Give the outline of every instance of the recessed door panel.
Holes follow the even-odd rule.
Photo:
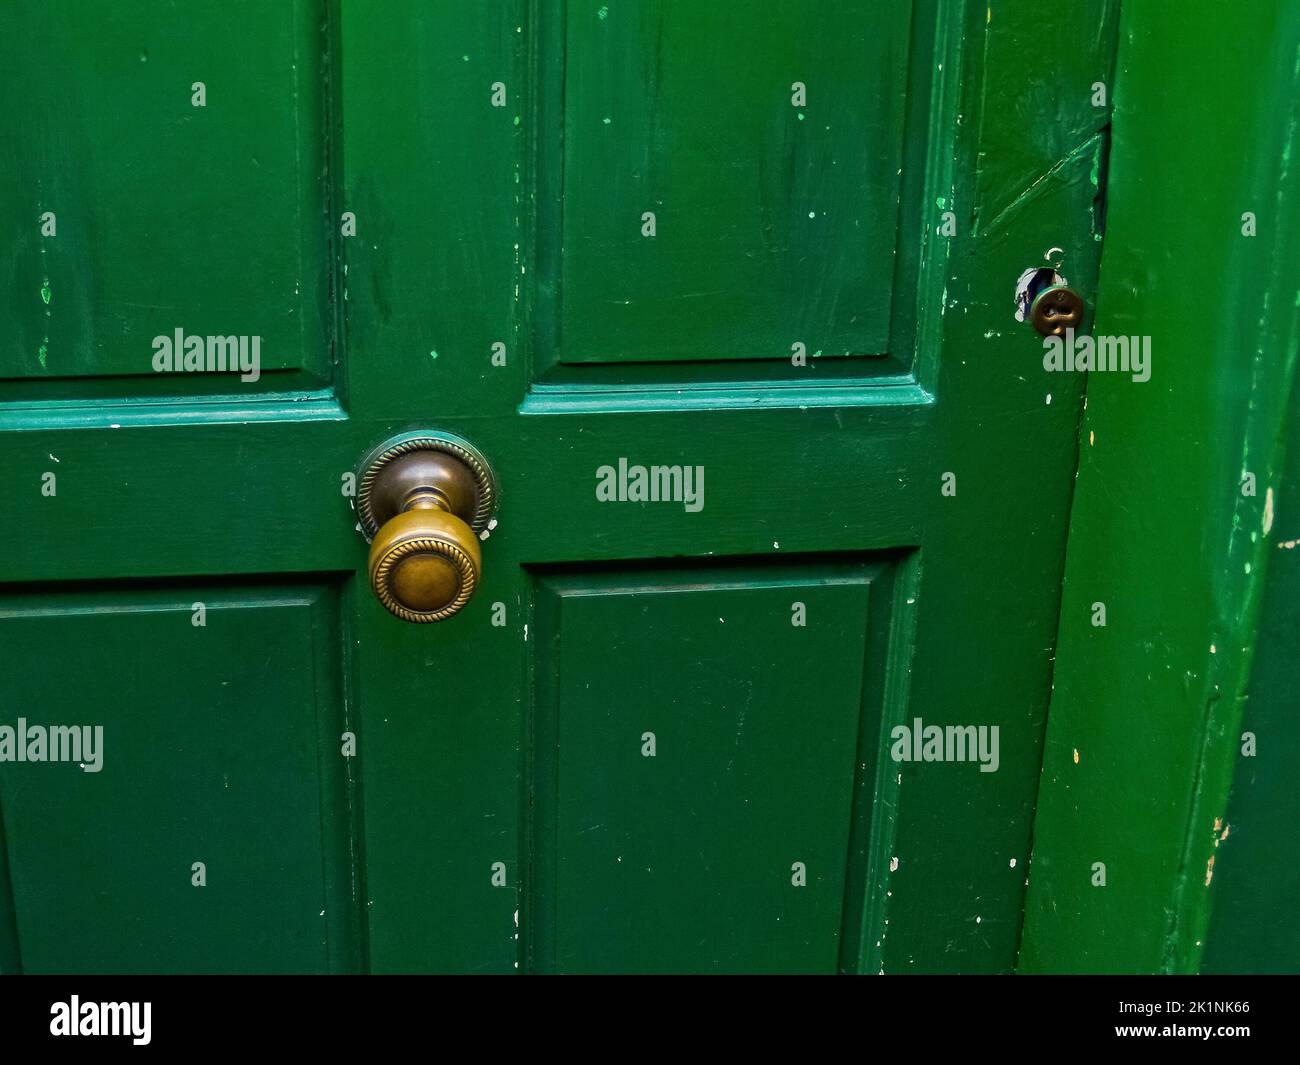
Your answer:
[[[330,222],[326,217],[326,81],[322,29],[325,4],[314,0],[270,4],[240,0],[178,4],[150,0],[124,5],[94,1],[76,5],[13,4],[0,47],[0,84],[22,129],[23,151],[11,151],[0,182],[0,219],[13,242],[0,259],[0,315],[11,326],[0,347],[0,399],[26,400],[230,393],[248,396],[284,388],[322,388],[330,383],[328,295]],[[178,334],[189,370],[161,370],[162,338],[174,345]]]
[[[308,584],[123,590],[7,595],[0,598],[0,674],[6,679],[0,741],[21,744],[24,760],[12,748],[0,762],[0,797],[10,878],[0,886],[14,920],[5,947],[27,972],[262,972],[346,970],[357,966],[356,914],[349,897],[348,809],[336,598],[332,589]]]
[[[543,575],[538,585],[535,669],[539,693],[530,730],[532,815],[529,957],[534,969],[591,972],[791,971],[830,972],[856,966],[850,941],[861,917],[864,855],[849,850],[855,818],[870,817],[870,804],[855,805],[860,788],[874,789],[874,745],[879,732],[891,571],[864,563],[812,561],[799,565],[616,570]]]
[[[563,20],[563,50],[547,50],[539,77],[563,79],[563,127],[543,142],[540,168],[562,167],[562,175],[543,173],[545,184],[559,190],[558,356],[565,363],[788,359],[796,341],[819,355],[882,354],[888,350],[903,150],[904,88],[908,83],[910,4],[855,2],[820,7],[784,0],[713,5],[682,2],[630,5],[573,0],[543,7],[538,31],[550,42],[548,19]]]

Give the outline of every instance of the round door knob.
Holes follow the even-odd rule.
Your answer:
[[[417,623],[440,621],[458,612],[473,595],[482,573],[482,557],[478,533],[487,528],[496,503],[495,481],[485,459],[470,444],[446,434],[406,434],[382,445],[365,460],[359,481],[358,504],[364,534],[371,540],[368,568],[371,589],[384,607],[400,619]]]
[[[376,595],[388,610],[408,621],[438,621],[456,612],[468,601],[478,583],[482,562],[478,541],[468,524],[433,501],[417,501],[384,523],[370,546],[368,569],[370,581]]]

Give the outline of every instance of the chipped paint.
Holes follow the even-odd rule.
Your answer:
[[[1024,270],[1018,279],[1015,292],[1014,317],[1017,322],[1026,322],[1031,301],[1030,288],[1042,273],[1048,272],[1047,268],[1034,266]],[[1039,288],[1068,284],[1067,280],[1058,272],[1052,269],[1050,281],[1045,280],[1040,283]]]

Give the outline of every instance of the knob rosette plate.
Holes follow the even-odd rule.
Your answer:
[[[471,444],[449,434],[413,432],[388,440],[368,455],[359,473],[357,505],[362,531],[371,544],[367,571],[372,589],[384,608],[405,621],[419,623],[441,621],[460,610],[475,592],[483,563],[478,537],[489,528],[497,503],[496,481],[486,460]]]

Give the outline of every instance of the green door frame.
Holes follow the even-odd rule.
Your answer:
[[[1095,334],[1151,337],[1151,380],[1138,384],[1128,374],[1090,373],[1068,547],[1056,663],[1019,967],[1026,972],[1198,972],[1206,940],[1216,857],[1231,851],[1225,812],[1242,742],[1242,722],[1264,583],[1289,532],[1273,519],[1288,434],[1295,436],[1297,408],[1289,403],[1298,341],[1296,248],[1300,247],[1300,183],[1294,159],[1300,99],[1300,6],[1278,0],[1245,5],[1128,3],[1121,8],[1106,227]],[[1295,821],[1280,812],[1261,830],[1291,837]]]

